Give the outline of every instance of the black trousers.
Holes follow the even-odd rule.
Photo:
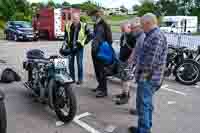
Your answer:
[[[95,55],[93,53],[92,55],[93,63],[96,76],[96,77],[98,84],[98,85],[97,89],[104,92],[107,92],[107,81],[104,69],[104,65],[96,59]]]

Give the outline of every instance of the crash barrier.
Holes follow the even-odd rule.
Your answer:
[[[165,33],[165,35],[167,39],[168,44],[171,45],[180,47],[184,46],[190,48],[188,49],[196,50],[199,45],[200,47],[200,36],[197,36],[185,34],[169,33]],[[118,51],[120,47],[119,44],[119,40],[114,40],[113,45],[115,49],[116,50]]]
[[[199,47],[197,46],[200,46],[200,36],[196,36],[184,34],[170,33],[165,33],[165,36],[166,34],[168,44],[175,46],[180,46],[180,47],[184,46],[189,48],[195,50]]]

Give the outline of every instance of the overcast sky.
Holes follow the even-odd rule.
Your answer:
[[[119,7],[122,5],[123,5],[128,8],[132,8],[133,5],[138,3],[139,0],[94,0],[92,1],[96,1],[102,4],[103,6],[108,8]],[[83,1],[89,1],[87,0],[53,0],[56,2],[62,3],[64,1],[70,2],[72,4],[85,2]],[[29,0],[27,1],[34,2],[46,2],[49,0]]]

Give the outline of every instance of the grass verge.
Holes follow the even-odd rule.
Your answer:
[[[121,21],[128,20],[134,17],[130,15],[111,15],[113,16],[108,16],[105,18],[113,22],[114,20],[116,22]]]
[[[194,33],[191,35],[198,36],[200,35],[200,32],[195,32],[197,33]]]
[[[111,28],[112,32],[120,32],[120,26],[118,25],[119,26],[115,25],[111,25]]]
[[[4,39],[4,36],[3,29],[0,29],[0,40]]]

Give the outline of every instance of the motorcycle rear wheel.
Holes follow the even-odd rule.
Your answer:
[[[56,114],[59,119],[64,122],[67,123],[71,122],[74,118],[76,114],[77,110],[77,103],[75,95],[72,89],[71,85],[67,84],[63,85],[59,84],[57,87],[56,92],[53,93],[57,95],[54,96],[53,104],[54,102],[55,112]]]
[[[192,60],[184,60],[184,61],[174,69],[176,70],[175,73],[176,81],[177,81],[182,84],[187,85],[193,85],[199,81],[200,75],[200,66],[196,61]]]

